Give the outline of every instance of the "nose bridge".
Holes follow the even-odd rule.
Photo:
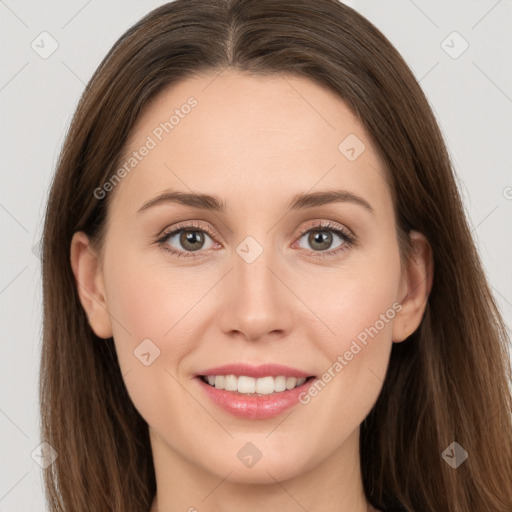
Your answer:
[[[237,247],[234,256],[233,270],[226,305],[226,315],[223,327],[226,331],[241,331],[248,339],[257,339],[272,331],[285,331],[290,328],[291,313],[289,300],[286,296],[285,287],[276,274],[276,251],[268,246],[268,239],[265,247],[253,237],[247,237]]]
[[[266,298],[267,302],[272,299],[272,295],[276,293],[276,279],[273,273],[269,270],[273,265],[274,258],[270,247],[262,248],[260,252],[255,246],[250,243],[245,242],[238,247],[234,265],[234,272],[237,285],[237,293],[241,299],[246,297],[262,298]]]

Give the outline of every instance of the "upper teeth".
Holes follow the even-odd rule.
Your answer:
[[[246,394],[256,393],[261,394],[270,394],[274,392],[280,392],[292,389],[303,384],[307,379],[303,377],[299,378],[282,376],[274,377],[270,376],[261,378],[255,378],[247,376],[223,375],[208,375],[206,378],[208,383],[218,389],[223,389],[229,391],[235,391]]]

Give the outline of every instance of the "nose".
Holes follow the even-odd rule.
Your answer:
[[[224,296],[220,321],[221,329],[231,336],[236,335],[241,338],[252,341],[268,338],[284,337],[291,329],[293,321],[294,295],[286,285],[286,272],[272,259],[271,250],[264,250],[255,260],[249,263],[237,254],[234,254],[234,267],[227,278],[226,284],[223,290]]]

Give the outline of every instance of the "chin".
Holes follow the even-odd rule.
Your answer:
[[[301,464],[300,460],[289,458],[289,453],[285,457],[278,452],[271,454],[268,452],[257,455],[255,451],[252,461],[247,454],[252,451],[250,442],[242,444],[242,448],[238,448],[236,456],[228,459],[226,457],[226,452],[219,453],[218,463],[211,458],[204,467],[211,473],[217,477],[233,483],[242,484],[275,484],[276,480],[281,481],[296,477],[308,469],[305,465]]]

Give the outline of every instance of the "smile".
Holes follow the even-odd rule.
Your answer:
[[[273,393],[280,393],[291,390],[303,385],[308,380],[314,377],[302,377],[298,378],[290,376],[268,376],[257,378],[243,375],[239,376],[233,375],[209,375],[200,377],[203,381],[216,389],[251,395],[269,395]]]

